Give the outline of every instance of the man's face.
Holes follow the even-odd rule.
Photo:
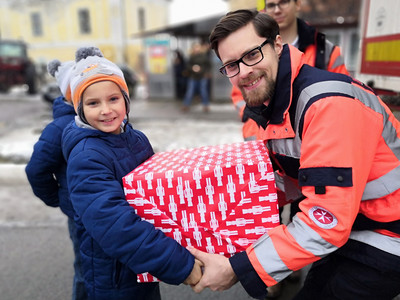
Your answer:
[[[278,69],[279,58],[283,47],[281,37],[277,36],[274,46],[270,44],[266,44],[262,49],[264,57],[260,62],[252,66],[247,66],[241,62],[239,64],[240,72],[236,75],[230,78],[231,83],[239,88],[246,102],[250,106],[258,106],[264,104],[268,105],[270,100],[273,95]],[[247,52],[262,44],[267,38],[258,36],[254,28],[253,24],[249,24],[232,33],[218,43],[218,50],[222,63],[224,64],[238,60]]]
[[[292,0],[265,0],[266,7],[265,8],[265,12],[272,17],[273,17],[278,24],[280,28],[280,30],[284,30],[292,25],[296,20],[297,14],[300,9],[301,5],[301,1],[299,0],[296,1]],[[268,9],[268,5],[275,4],[274,9]]]

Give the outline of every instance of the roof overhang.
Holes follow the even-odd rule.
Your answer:
[[[178,24],[168,26],[154,30],[144,31],[140,33],[132,35],[134,37],[147,37],[159,34],[168,34],[172,36],[179,37],[199,37],[208,38],[211,32],[214,27],[218,22],[223,15],[217,15],[202,19],[195,20]]]

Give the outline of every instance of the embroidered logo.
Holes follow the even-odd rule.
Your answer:
[[[330,229],[336,226],[337,224],[337,220],[335,216],[331,213],[322,207],[314,206],[309,211],[309,217],[313,220],[316,225],[322,228],[326,229]]]

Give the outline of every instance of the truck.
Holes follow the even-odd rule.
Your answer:
[[[359,58],[358,71],[355,78],[365,83],[375,90],[387,104],[395,106],[400,106],[400,20],[397,15],[400,10],[400,1],[396,0],[364,0],[360,15],[361,49]]]
[[[27,90],[29,94],[36,94],[38,87],[38,80],[35,65],[32,60],[28,58],[27,44],[22,41],[16,40],[0,40],[0,92],[7,92],[12,87],[18,85],[27,85],[28,89]]]

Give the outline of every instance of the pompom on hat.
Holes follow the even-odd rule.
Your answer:
[[[105,58],[104,57],[99,48],[93,47],[86,47],[78,49],[75,55],[75,66],[72,71],[70,84],[73,104],[76,112],[79,113],[78,109],[83,93],[87,87],[94,83],[102,81],[111,81],[117,84],[120,88],[124,95],[124,97],[127,103],[127,114],[129,111],[129,91],[122,71],[118,66]]]
[[[64,98],[69,102],[72,102],[70,84],[71,75],[73,67],[74,67],[75,63],[74,61],[69,61],[62,63],[57,59],[50,61],[47,66],[47,70],[50,75],[55,78],[58,85]]]

